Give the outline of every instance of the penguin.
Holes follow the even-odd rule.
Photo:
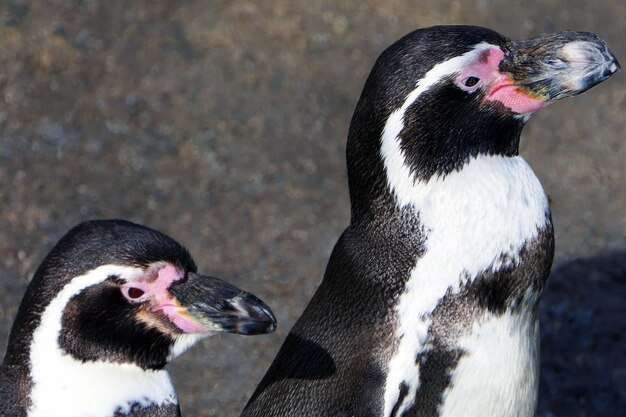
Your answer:
[[[57,243],[38,268],[28,286],[9,336],[8,345],[0,370],[0,415],[17,417],[169,417],[181,415],[176,394],[164,366],[200,339],[211,334],[223,332],[251,335],[269,333],[275,329],[276,321],[272,311],[257,297],[219,279],[199,274],[194,261],[187,250],[171,238],[155,230],[123,220],[97,220],[82,223],[74,227]]]
[[[350,124],[346,150],[351,208],[350,223],[334,246],[323,280],[244,409],[242,417],[350,417],[526,417],[535,415],[538,390],[538,336],[537,305],[553,261],[554,237],[548,200],[537,177],[519,154],[520,133],[531,114],[557,100],[580,93],[610,77],[620,66],[603,40],[590,33],[566,31],[515,42],[490,29],[470,26],[438,26],[416,30],[397,41],[381,54],[368,77]]]

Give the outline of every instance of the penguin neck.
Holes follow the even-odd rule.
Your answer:
[[[358,107],[351,124],[346,150],[353,223],[368,222],[381,216],[397,215],[398,202],[395,190],[400,186],[427,182],[438,178],[442,179],[455,172],[459,172],[473,160],[485,157],[501,157],[505,159],[518,156],[521,131],[526,119],[509,117],[496,124],[496,129],[486,129],[466,127],[472,121],[448,122],[446,131],[429,131],[428,114],[417,114],[401,109],[391,113],[382,120],[370,119],[360,114]]]
[[[57,356],[50,357],[45,364],[37,363],[31,370],[33,385],[30,395],[29,417],[51,416],[78,417],[87,415],[95,417],[108,417],[122,415],[132,416],[141,410],[156,408],[177,408],[177,398],[168,373],[163,370],[145,370],[135,365],[110,363],[98,361],[90,362],[78,361],[69,355],[48,348],[49,354]]]
[[[167,372],[161,369],[145,369],[131,362],[125,363],[107,361],[100,359],[78,359],[63,349],[59,342],[62,329],[62,317],[69,300],[84,288],[101,281],[109,275],[110,268],[106,265],[67,283],[48,303],[37,297],[43,294],[29,288],[22,303],[10,337],[6,355],[3,363],[1,380],[3,388],[14,381],[20,384],[0,393],[0,415],[26,415],[30,417],[78,417],[87,415],[95,417],[110,417],[114,415],[135,415],[146,409],[163,408],[167,411],[158,415],[176,416],[178,408],[176,395]],[[170,357],[194,341],[181,340],[185,346],[172,347]],[[19,409],[5,403],[5,398],[19,403]],[[12,407],[9,414],[2,407]]]
[[[21,303],[9,336],[7,347],[0,371],[0,415],[26,416],[31,403],[30,396],[33,384],[31,373],[31,367],[29,355],[34,330],[39,326],[41,315],[33,306],[45,303],[41,298],[42,294],[37,287],[38,279],[38,274],[36,273]]]
[[[517,156],[517,152],[505,155],[485,153],[469,154],[449,172],[442,173],[438,172],[425,179],[412,168],[410,163],[406,159],[399,146],[395,148],[397,160],[387,160],[383,157],[380,145],[374,142],[372,146],[357,140],[349,140],[347,148],[348,158],[348,172],[351,209],[351,225],[379,223],[386,218],[399,216],[403,206],[396,191],[399,187],[409,188],[418,183],[426,183],[433,180],[444,179],[452,173],[461,171],[473,161],[478,159],[499,158],[503,160],[509,159]]]
[[[0,370],[0,415],[10,415],[34,417],[79,417],[87,415],[97,417],[147,415],[145,410],[158,411],[160,416],[170,417],[180,416],[177,397],[169,376],[165,370],[147,370],[132,364],[111,363],[100,361],[82,361],[76,359],[62,350],[56,341],[41,337],[41,333],[36,331],[32,339],[31,346],[25,349],[25,359],[19,353],[22,342],[8,347],[7,354]]]
[[[377,117],[372,118],[368,117],[369,109],[367,96],[363,94],[353,116],[349,131],[346,149],[346,156],[349,191],[351,206],[351,225],[371,224],[382,216],[393,216],[397,214],[393,196],[387,184],[385,167],[381,153],[381,137],[385,121]]]

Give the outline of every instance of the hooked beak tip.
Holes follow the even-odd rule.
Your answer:
[[[235,327],[234,332],[239,334],[246,335],[266,334],[273,332],[276,328],[277,322],[275,316],[269,307],[261,300],[252,294],[246,293],[244,296],[238,299],[233,303],[241,313]]]
[[[565,32],[542,35],[536,38],[520,41],[514,41],[511,54],[501,65],[501,69],[509,73],[518,84],[544,102],[551,102],[579,94],[606,80],[620,69],[619,63],[604,41],[594,34],[583,32]]]
[[[566,44],[561,49],[560,53],[570,65],[572,71],[583,70],[595,75],[599,79],[603,80],[609,77],[615,73],[621,68],[615,56],[609,49],[605,42],[598,38],[590,40],[574,41]]]
[[[270,308],[256,296],[217,278],[192,273],[186,282],[170,287],[169,292],[175,297],[181,308],[174,312],[169,312],[170,319],[183,331],[189,333],[233,333],[245,335],[265,334],[274,331],[276,327],[276,319]]]
[[[617,72],[621,69],[621,67],[618,60],[613,56],[613,59],[611,65],[606,68],[604,73],[603,75],[607,77],[607,78]]]

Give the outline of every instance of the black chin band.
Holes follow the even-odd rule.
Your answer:
[[[484,103],[482,94],[476,94],[469,99],[467,94],[451,84],[424,93],[413,104],[408,107],[403,117],[404,125],[399,135],[400,146],[413,175],[418,179],[427,180],[433,176],[444,176],[460,169],[471,159],[481,155],[497,155],[510,157],[518,154],[520,137],[525,121],[505,108],[501,103]],[[450,105],[434,107],[432,103],[450,103]]]
[[[61,349],[80,361],[103,361],[113,363],[133,364],[145,369],[159,370],[166,366],[171,347],[175,342],[174,337],[144,323],[137,318],[137,314],[142,307],[140,304],[129,304],[122,295],[118,287],[105,281],[101,283],[87,288],[68,302],[62,318],[62,328],[58,342]]]

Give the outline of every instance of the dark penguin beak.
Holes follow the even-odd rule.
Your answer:
[[[179,303],[177,307],[178,314],[186,316],[186,319],[199,326],[194,332],[206,333],[217,332],[235,333],[245,335],[252,335],[269,333],[274,331],[276,327],[276,319],[273,313],[265,303],[252,294],[244,291],[220,279],[189,272],[186,278],[172,284],[169,291]]]
[[[511,42],[509,50],[500,64],[500,72],[507,75],[520,91],[532,98],[546,103],[579,94],[607,79],[620,69],[619,63],[609,49],[605,42],[594,34],[585,32],[566,31],[552,34],[545,34],[532,39]]]

